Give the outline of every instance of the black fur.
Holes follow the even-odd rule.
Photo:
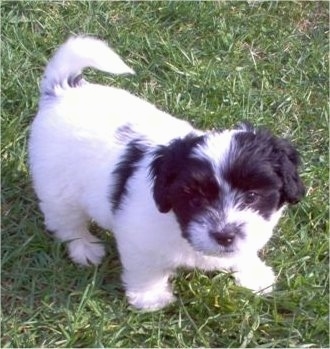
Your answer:
[[[295,204],[303,197],[305,190],[302,182],[298,175],[299,155],[290,142],[286,140],[272,136],[267,130],[258,130],[254,132],[244,132],[234,135],[235,141],[228,157],[228,166],[225,166],[224,178],[234,187],[244,192],[251,191],[262,191],[266,196],[269,195],[268,202],[276,200],[276,192],[279,193],[278,197],[277,208],[281,207],[284,203]],[[268,200],[263,200],[265,205]]]
[[[216,211],[221,212],[220,201],[221,189],[215,177],[216,175],[211,163],[208,159],[196,156],[192,156],[195,148],[204,144],[205,140],[205,136],[198,136],[191,134],[182,139],[176,139],[168,146],[161,146],[155,153],[155,158],[152,163],[151,168],[151,174],[153,178],[154,185],[153,189],[154,199],[160,212],[166,213],[172,209],[175,214],[176,218],[181,227],[182,236],[189,241],[190,239],[188,228],[189,224],[199,216],[204,210],[204,216],[208,216],[208,223],[215,231],[217,228],[217,218],[209,215],[208,208],[213,207]]]
[[[129,179],[133,176],[138,167],[139,162],[141,161],[145,154],[148,148],[139,138],[128,143],[127,148],[121,160],[116,167],[112,173],[112,175],[116,177],[116,183],[112,192],[110,200],[112,204],[112,211],[114,212],[119,209],[124,197],[128,195],[127,187],[127,183]]]
[[[191,134],[182,139],[176,139],[168,146],[160,146],[154,154],[154,159],[151,165],[151,172],[154,183],[153,191],[154,199],[160,212],[164,213],[173,210],[185,236],[185,229],[191,220],[204,210],[207,216],[209,206],[221,214],[224,209],[224,205],[221,185],[215,177],[223,178],[230,186],[233,191],[237,205],[242,209],[248,207],[258,212],[267,219],[285,203],[296,203],[304,194],[304,187],[298,175],[299,156],[297,152],[287,140],[274,137],[266,130],[254,131],[251,125],[244,124],[238,128],[246,131],[237,133],[234,137],[229,153],[217,174],[211,164],[212,159],[191,157],[194,148],[203,145],[207,136],[198,136]]]
[[[169,211],[173,208],[173,201],[177,196],[177,190],[189,190],[193,187],[198,191],[202,191],[205,184],[203,180],[205,169],[208,168],[208,175],[212,171],[209,169],[210,165],[205,161],[190,157],[193,148],[204,142],[204,136],[198,136],[190,134],[182,139],[176,139],[167,146],[161,146],[154,152],[154,159],[151,164],[150,172],[154,183],[153,191],[154,199],[160,212],[165,213]],[[184,182],[190,180],[189,186]]]
[[[192,154],[195,148],[204,145],[208,135],[199,136],[191,134],[182,139],[176,139],[167,146],[161,146],[155,151],[150,170],[153,183],[153,194],[155,202],[160,212],[167,213],[172,209],[181,228],[182,236],[190,241],[190,224],[194,222],[209,230],[209,234],[221,245],[229,250],[237,237],[245,239],[244,225],[221,225],[226,221],[227,189],[229,183],[232,202],[239,209],[243,210],[247,208],[259,213],[265,219],[270,219],[273,213],[286,203],[296,203],[304,194],[304,187],[298,175],[299,156],[297,152],[288,141],[273,136],[266,130],[254,131],[252,126],[245,124],[237,128],[243,131],[234,135],[228,153],[221,161],[220,167],[215,169],[213,159]]]

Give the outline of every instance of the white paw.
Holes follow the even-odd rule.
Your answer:
[[[252,291],[261,293],[263,294],[271,292],[276,279],[274,272],[271,268],[263,264],[259,264],[248,270],[246,269],[241,270],[235,273],[234,276],[237,283],[242,286],[252,290]]]
[[[98,239],[91,235],[90,236],[86,236],[82,238],[78,238],[69,242],[68,247],[70,256],[73,261],[78,264],[87,266],[91,264],[98,265],[101,261],[105,254],[105,249],[102,243]]]
[[[175,301],[176,298],[169,289],[161,291],[153,289],[148,291],[142,292],[135,292],[127,291],[126,293],[129,303],[138,309],[146,311],[153,311],[158,310],[162,308]]]

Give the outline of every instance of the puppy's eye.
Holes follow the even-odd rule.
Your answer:
[[[259,198],[259,196],[256,192],[250,191],[251,192],[247,192],[244,197],[244,202],[246,205],[250,205],[256,203]]]

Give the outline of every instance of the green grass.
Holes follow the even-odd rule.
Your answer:
[[[2,347],[272,347],[329,347],[328,314],[329,285],[328,254],[328,66],[328,6],[327,2],[106,2],[73,2],[1,1],[2,158]],[[228,275],[215,273],[203,274],[197,271],[180,271],[173,281],[179,299],[177,303],[155,313],[138,313],[127,304],[120,281],[120,265],[114,241],[110,233],[103,234],[109,253],[100,268],[81,269],[71,263],[62,244],[54,242],[44,231],[43,222],[29,178],[26,149],[29,126],[37,110],[38,84],[46,62],[55,48],[65,40],[70,33],[92,33],[111,43],[137,73],[135,77],[114,77],[92,71],[87,72],[90,79],[123,87],[201,128],[226,128],[245,118],[257,126],[266,126],[278,135],[289,136],[302,153],[302,174],[308,194],[302,203],[289,209],[276,230],[276,234],[263,253],[278,275],[277,289],[272,295],[259,297],[235,285]],[[103,233],[97,227],[92,227],[99,234]]]

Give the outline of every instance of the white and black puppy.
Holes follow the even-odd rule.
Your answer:
[[[177,119],[161,111],[149,103],[121,89],[86,82],[80,74],[85,67],[92,67],[114,74],[135,73],[104,43],[91,37],[76,37],[68,40],[56,53],[47,66],[41,87],[41,95],[38,114],[32,124],[29,145],[29,156],[34,186],[45,218],[46,227],[59,239],[68,243],[69,253],[73,261],[83,265],[100,263],[105,251],[101,242],[88,231],[88,222],[92,220],[114,233],[123,266],[123,280],[129,302],[137,308],[152,310],[162,308],[174,300],[168,280],[177,267],[200,268],[206,270],[230,270],[240,285],[261,292],[269,291],[275,280],[274,272],[260,260],[257,253],[269,240],[285,206],[299,201],[305,192],[297,171],[299,154],[287,140],[272,136],[269,132],[244,125],[232,130],[216,131],[195,130],[189,123]]]

